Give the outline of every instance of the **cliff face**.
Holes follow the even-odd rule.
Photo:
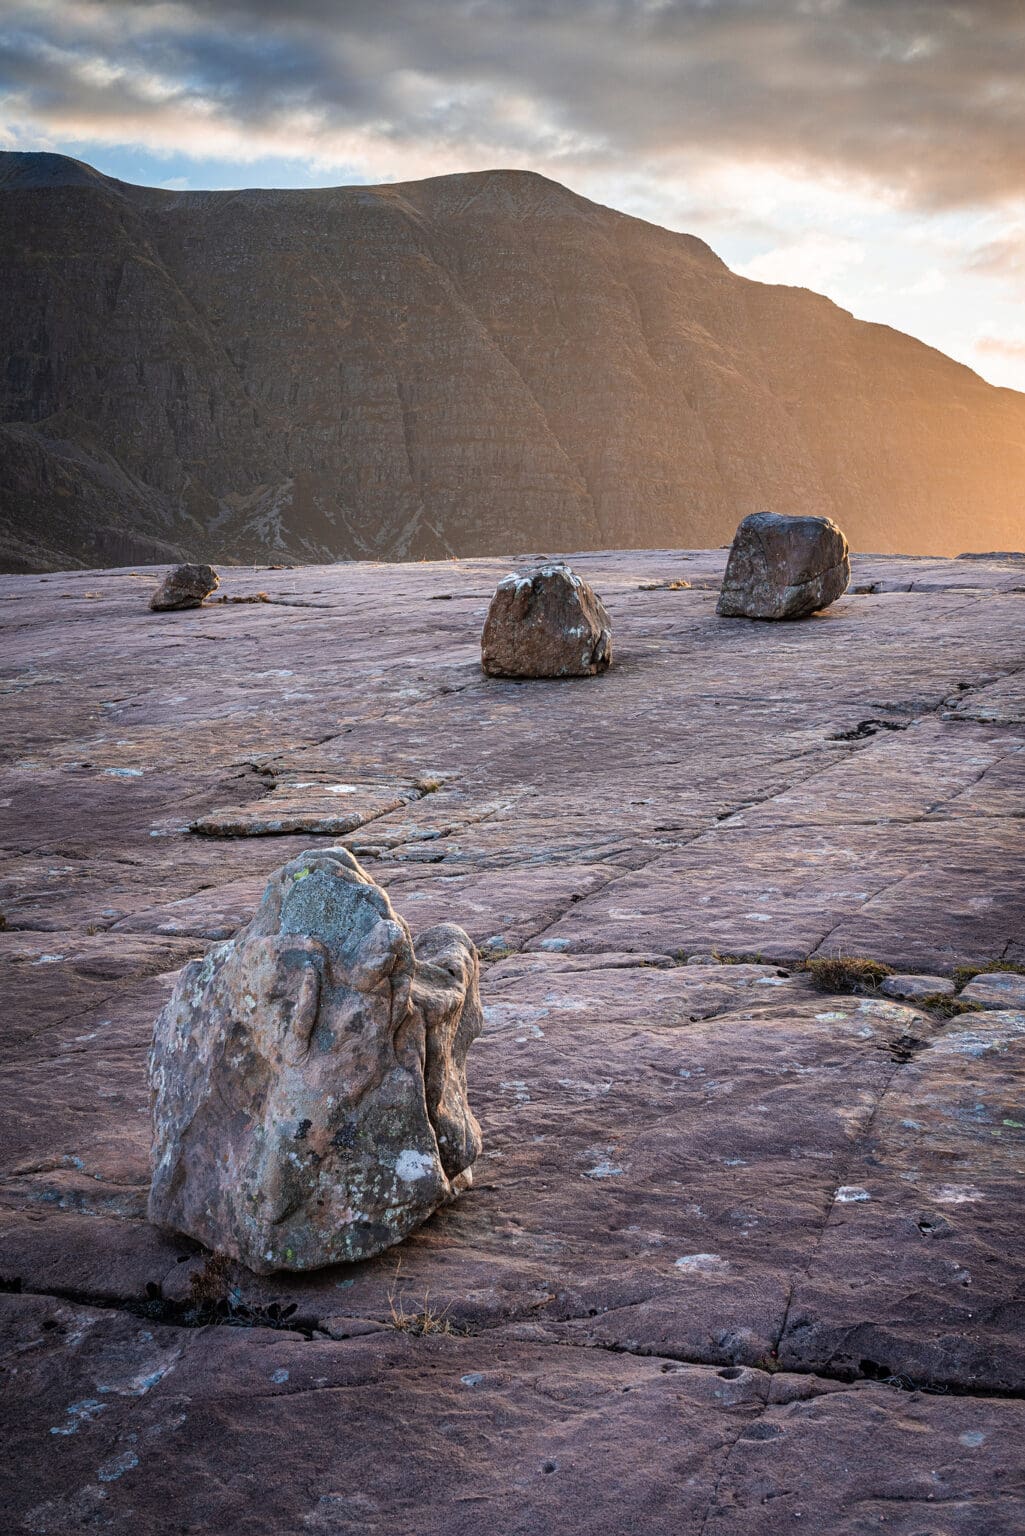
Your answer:
[[[743,515],[763,507],[830,514],[857,547],[937,553],[1021,546],[1025,479],[1025,396],[992,387],[944,356],[890,329],[858,322],[821,296],[739,279],[701,242],[604,209],[533,173],[489,172],[402,185],[279,192],[170,193],[118,183],[62,156],[0,155],[0,324],[8,363],[0,382],[0,551],[8,568],[120,560],[410,557],[541,549],[723,543]]]

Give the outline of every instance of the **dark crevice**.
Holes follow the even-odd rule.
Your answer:
[[[903,1392],[985,1399],[1025,1400],[1025,1389],[1004,1388],[993,1385],[969,1386],[961,1383],[916,1379],[886,1364],[867,1359],[859,1360],[857,1367],[784,1365],[771,1359],[747,1365],[692,1357],[682,1352],[668,1352],[665,1347],[649,1348],[612,1341],[602,1342],[589,1340],[581,1342],[565,1337],[535,1341],[564,1347],[596,1349],[615,1354],[626,1354],[641,1358],[661,1359],[679,1365],[714,1369],[723,1377],[728,1369],[736,1380],[746,1368],[772,1375],[780,1374],[849,1385],[865,1381],[880,1384]]]
[[[90,1307],[103,1311],[121,1312],[166,1326],[188,1329],[196,1329],[214,1326],[269,1329],[296,1333],[310,1339],[319,1326],[316,1319],[299,1315],[297,1303],[285,1305],[274,1302],[262,1307],[251,1307],[240,1299],[230,1295],[214,1299],[196,1297],[185,1300],[169,1300],[163,1297],[159,1283],[149,1282],[141,1298],[118,1298],[70,1287],[57,1287],[41,1290],[25,1285],[21,1278],[0,1277],[0,1294],[33,1295]]]
[[[894,721],[877,718],[870,718],[860,722],[857,726],[845,731],[830,734],[826,739],[834,741],[854,741],[868,738],[875,735],[881,730],[900,732],[908,729],[912,721]]]
[[[614,1341],[543,1336],[525,1342],[557,1348],[587,1349],[663,1362],[663,1371],[680,1366],[713,1370],[724,1379],[739,1379],[747,1369],[770,1375],[780,1374],[846,1385],[869,1382],[903,1392],[958,1397],[1025,1401],[1025,1390],[988,1385],[970,1386],[955,1382],[917,1380],[885,1363],[862,1358],[855,1367],[780,1365],[773,1356],[750,1363],[696,1357],[667,1348]],[[160,1296],[160,1287],[151,1281],[143,1298],[116,1299],[73,1288],[34,1289],[18,1277],[0,1278],[0,1294],[30,1295],[127,1314],[170,1327],[197,1329],[215,1326],[274,1330],[312,1339],[329,1340],[318,1318],[298,1312],[297,1304],[252,1307],[228,1297],[215,1301],[169,1301]],[[477,1325],[464,1321],[449,1333],[458,1338],[497,1336],[501,1325]],[[409,1338],[421,1337],[416,1329],[395,1328]],[[593,1309],[580,1319],[562,1319],[566,1323],[596,1316]],[[369,1323],[391,1321],[368,1316]],[[423,1330],[426,1336],[438,1337],[434,1330]]]
[[[882,1045],[896,1063],[905,1064],[911,1061],[913,1057],[929,1045],[931,1041],[906,1033]]]

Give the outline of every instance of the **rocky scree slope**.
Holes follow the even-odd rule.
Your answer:
[[[0,385],[0,565],[11,570],[188,559],[412,558],[497,553],[531,545],[565,549],[724,543],[742,516],[764,507],[834,516],[857,548],[942,554],[1019,545],[1025,460],[1025,396],[991,387],[966,368],[890,328],[861,323],[826,299],[802,289],[760,285],[733,275],[705,244],[599,206],[532,172],[493,171],[376,187],[179,193],[126,185],[60,155],[0,154],[0,324],[7,361]]]

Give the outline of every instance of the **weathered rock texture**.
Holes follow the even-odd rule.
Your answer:
[[[150,598],[149,606],[152,611],[168,611],[193,609],[201,606],[204,598],[219,587],[219,577],[211,566],[203,564],[185,564],[175,568],[163,580]]]
[[[536,174],[501,170],[397,185],[281,191],[174,192],[129,186],[62,157],[12,153],[0,159],[0,332],[6,364],[0,383],[0,551],[9,569],[182,560],[393,558],[727,542],[741,516],[765,506],[814,507],[839,521],[857,548],[947,553],[1018,545],[1025,466],[1025,396],[989,385],[958,363],[889,328],[860,322],[826,299],[801,289],[758,284],[734,275],[704,243],[601,207]]]
[[[1025,1011],[1025,972],[1006,972],[996,971],[979,975],[965,986],[961,995],[966,1000],[977,1004],[986,1009]]]
[[[209,606],[161,624],[144,607],[154,574],[129,570],[0,578],[0,998],[0,1283],[0,1367],[0,1530],[34,1536],[90,1531],[157,1536],[349,1536],[513,1536],[1020,1536],[1025,1527],[1025,1255],[1020,1234],[1025,1014],[1009,1007],[949,1018],[896,999],[816,994],[799,965],[810,956],[862,955],[909,974],[952,980],[962,967],[1025,965],[1023,562],[854,557],[853,584],[822,623],[728,624],[714,615],[726,551],[661,550],[573,557],[615,616],[616,665],[592,684],[502,682],[480,673],[480,630],[506,560],[232,571],[232,593],[268,592],[269,603]],[[258,1277],[148,1223],[150,1112],[146,1065],[153,1025],[184,965],[251,922],[273,869],[343,839],[417,931],[455,914],[481,949],[484,1029],[467,1060],[471,1102],[486,1130],[472,1190],[376,1259]],[[301,802],[313,816],[356,801],[352,831],[233,837]],[[213,1318],[251,1327],[182,1327]],[[188,830],[210,816],[221,837]]]
[[[956,990],[954,982],[948,978],[926,975],[892,975],[886,977],[881,981],[879,989],[883,995],[916,1003],[941,996],[952,996]]]
[[[612,634],[610,617],[594,590],[564,563],[552,563],[534,570],[507,575],[498,585],[487,614],[481,641],[482,667],[489,676],[515,678],[546,678],[594,675],[607,669],[612,661]]]
[[[447,924],[431,927],[413,944],[407,926],[349,852],[342,848],[304,852],[273,875],[256,915],[237,937],[186,966],[156,1025],[149,1070],[154,1103],[153,1175],[149,1219],[241,1261],[256,1273],[313,1269],[342,1260],[363,1260],[396,1243],[456,1195],[481,1149],[480,1131],[466,1098],[465,1058],[481,1027],[476,951],[463,929]]]
[[[792,516],[760,511],[745,518],[738,528],[731,546],[717,608],[719,616],[767,620],[788,620],[804,618],[828,606],[846,590],[851,576],[847,542],[841,530],[830,519],[813,516]]]

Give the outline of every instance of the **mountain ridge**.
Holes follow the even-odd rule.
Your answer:
[[[538,173],[496,169],[373,187],[197,192],[132,186],[59,155],[0,154],[0,247],[10,279],[0,312],[9,365],[0,385],[0,562],[12,569],[103,562],[114,547],[130,562],[158,558],[408,558],[497,553],[516,547],[573,548],[721,544],[750,510],[821,511],[838,518],[857,547],[939,554],[1021,544],[1021,487],[1025,482],[1025,396],[989,385],[969,368],[893,328],[862,321],[812,290],[754,283],[733,273],[704,242],[600,206]]]

